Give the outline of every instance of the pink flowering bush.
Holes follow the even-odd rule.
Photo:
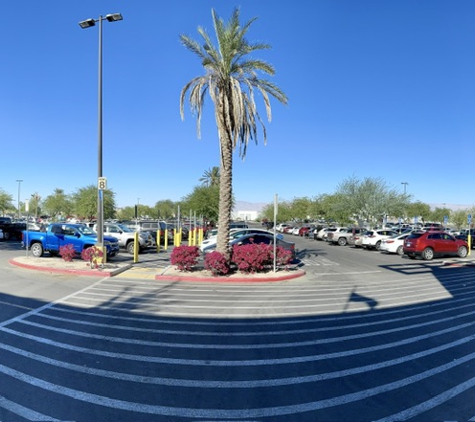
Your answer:
[[[102,263],[103,253],[102,249],[94,246],[82,250],[81,257],[82,259],[88,262],[91,268],[98,268],[100,263]]]
[[[239,271],[246,273],[253,273],[263,271],[266,265],[272,262],[272,255],[269,254],[269,249],[268,245],[250,243],[252,244],[240,245],[233,245],[231,261],[236,264]]]
[[[291,262],[293,259],[292,252],[280,246],[276,246],[276,265],[279,266],[283,266],[287,267]]]
[[[197,265],[200,254],[199,248],[196,246],[192,246],[182,245],[174,248],[171,254],[171,263],[177,267],[181,271],[190,271]]]
[[[246,245],[234,245],[232,253],[231,261],[236,264],[239,271],[246,273],[253,273],[268,270],[273,264],[273,245],[251,243]],[[286,266],[292,261],[292,252],[283,248],[284,247],[276,246],[276,266]]]
[[[59,254],[62,258],[63,260],[67,262],[71,262],[72,261],[74,257],[76,252],[75,251],[73,244],[67,244],[59,247]]]
[[[225,275],[229,272],[230,268],[229,264],[223,254],[217,251],[214,251],[205,255],[204,265],[205,269],[210,270],[213,275],[217,276],[221,275]]]

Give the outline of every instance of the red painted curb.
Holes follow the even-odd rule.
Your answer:
[[[21,263],[14,260],[16,259],[10,259],[8,262],[13,265],[27,269],[35,270],[45,272],[55,273],[70,274],[74,274],[88,276],[99,276],[110,277],[114,273],[110,271],[90,270],[64,269],[53,268],[49,267],[45,267],[27,264]]]
[[[252,278],[252,276],[244,277],[233,277],[233,278],[224,276],[208,277],[193,277],[192,275],[182,276],[178,276],[156,275],[154,280],[171,281],[179,281],[202,282],[227,283],[232,283],[236,282],[243,283],[251,283],[272,282],[283,281],[298,278],[303,276],[307,273],[302,270],[298,270],[298,271],[288,274],[280,276],[273,276],[266,277]]]

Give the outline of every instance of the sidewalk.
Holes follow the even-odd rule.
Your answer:
[[[119,276],[123,278],[144,279],[151,279],[165,281],[186,281],[209,282],[272,282],[283,281],[301,277],[305,275],[305,271],[298,269],[282,270],[275,272],[248,274],[236,273],[229,276],[215,277],[208,271],[203,270],[191,272],[182,272],[177,270],[171,265],[151,267],[145,269],[129,262],[113,261],[104,264],[103,268],[94,269],[89,267],[88,263],[82,260],[75,260],[67,262],[58,257],[46,257],[38,258],[27,256],[22,257],[16,257],[9,260],[10,264],[26,269],[53,273],[72,274],[85,276],[106,277],[110,277]]]

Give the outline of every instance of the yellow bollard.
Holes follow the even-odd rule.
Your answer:
[[[134,234],[134,263],[137,263],[138,261],[139,242],[139,233],[136,231]]]
[[[199,244],[201,244],[203,240],[204,235],[204,231],[202,227],[200,227],[199,230]]]
[[[168,248],[168,229],[165,229],[164,234],[164,250],[166,251]]]
[[[160,251],[160,244],[161,240],[160,239],[161,231],[159,228],[157,231],[156,243],[157,253],[161,252]]]

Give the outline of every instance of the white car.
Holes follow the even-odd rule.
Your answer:
[[[297,226],[293,228],[291,232],[291,233],[288,234],[296,235],[298,236],[299,235],[299,231],[301,227],[299,226]]]
[[[276,226],[276,230],[280,232],[283,232],[284,228],[289,226],[289,224],[281,223]]]
[[[393,236],[386,239],[381,240],[379,251],[389,253],[394,253],[399,255],[403,255],[403,248],[404,240],[412,233],[409,231],[404,233]]]
[[[333,232],[337,230],[339,228],[333,227],[327,227],[322,229],[317,233],[316,238],[316,240],[321,240],[326,241],[328,232]]]
[[[374,249],[379,250],[382,240],[398,234],[398,233],[392,230],[388,229],[377,229],[373,230],[369,230],[365,232],[362,238],[362,242],[361,246],[365,249]]]

